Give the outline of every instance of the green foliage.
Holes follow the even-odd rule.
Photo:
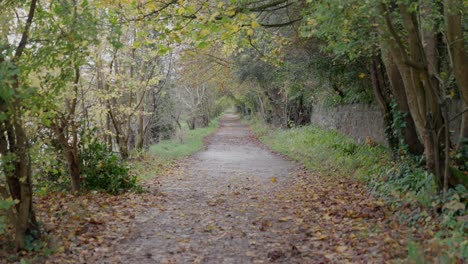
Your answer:
[[[419,264],[423,264],[425,263],[424,258],[420,245],[419,246],[417,242],[411,241],[408,244],[408,258],[411,262],[412,263]]]
[[[456,165],[451,168],[452,169],[451,173],[453,174],[459,179],[465,182],[466,186],[468,186],[468,176],[464,172],[468,171],[468,138],[464,138],[459,141],[459,146],[453,156],[454,162],[455,160]]]
[[[136,176],[130,175],[128,166],[117,156],[109,151],[107,146],[96,139],[91,139],[89,142],[80,146],[81,153],[80,158],[82,165],[81,171],[82,175],[83,187],[89,190],[103,190],[112,194],[118,194],[128,190],[137,188],[137,180]]]
[[[5,215],[8,210],[18,202],[18,201],[13,200],[9,199],[4,199],[0,198],[0,235],[1,235],[5,232],[7,220]]]
[[[32,163],[35,164],[35,172],[33,177],[34,189],[38,195],[44,195],[53,190],[57,190],[61,191],[66,190],[70,187],[70,178],[67,172],[66,163],[63,159],[62,153],[55,148],[53,144],[41,142],[41,144],[36,144],[31,147],[31,155]]]
[[[192,154],[202,149],[203,145],[203,139],[214,131],[217,127],[218,118],[217,118],[212,121],[208,127],[191,130],[186,129],[182,131],[180,135],[170,140],[164,140],[157,144],[150,146],[149,153],[163,159],[178,159]]]
[[[425,211],[413,212],[409,215],[405,215],[405,218],[417,223],[419,221],[424,220],[425,227],[431,227],[437,231],[434,236],[430,245],[435,251],[439,252],[436,259],[438,263],[457,263],[462,262],[468,258],[468,244],[467,233],[468,223],[465,218],[468,214],[467,206],[468,198],[468,192],[462,185],[458,185],[456,188],[450,189],[445,199],[437,195],[432,196],[431,208],[439,212],[439,219],[432,219]],[[423,246],[421,242],[411,241],[408,246],[409,260],[420,263],[424,263],[425,253],[421,250]]]
[[[440,200],[435,200],[434,203],[442,207],[442,219],[441,226],[443,227],[440,231],[436,233],[436,240],[444,247],[450,249],[442,253],[440,257],[441,263],[446,263],[456,258],[461,259],[468,259],[468,241],[467,236],[468,222],[466,219],[468,212],[467,203],[468,205],[468,191],[462,185],[458,185],[456,188],[449,190],[446,199]]]
[[[370,180],[369,183],[376,195],[381,195],[389,197],[396,196],[395,199],[399,199],[401,198],[414,200],[425,206],[430,206],[431,204],[432,197],[437,194],[436,187],[433,175],[424,170],[415,160],[405,155],[406,158],[393,163],[383,169],[379,180]]]
[[[368,1],[352,0],[330,0],[328,1],[308,1],[304,11],[304,18],[305,22],[300,29],[301,33],[304,37],[312,37],[320,39],[324,41],[322,49],[339,57],[344,58],[350,61],[374,55],[378,47],[379,40],[377,32],[377,24],[375,21],[375,11],[372,4]]]

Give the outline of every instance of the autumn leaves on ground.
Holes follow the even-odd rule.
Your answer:
[[[279,155],[274,154],[253,135],[249,128],[241,124],[236,116],[228,114],[221,119],[219,129],[206,139],[205,150],[178,162],[158,175],[141,184],[148,187],[142,193],[130,192],[116,197],[94,191],[78,197],[61,193],[52,193],[36,201],[39,218],[42,222],[47,245],[43,248],[50,248],[49,256],[35,257],[32,262],[63,263],[303,263],[344,263],[368,262],[379,263],[406,258],[409,238],[423,240],[425,234],[400,224],[382,202],[369,195],[368,190],[360,183],[348,178],[330,178],[313,173]],[[1,259],[13,262],[18,260],[2,253]],[[147,157],[142,161],[151,164],[153,158]],[[24,258],[33,257],[24,252]]]

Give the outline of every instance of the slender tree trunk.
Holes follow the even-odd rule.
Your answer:
[[[80,164],[76,150],[71,148],[68,148],[64,153],[65,158],[66,158],[70,174],[72,187],[72,192],[76,193],[80,192],[81,188],[81,179],[80,168]]]
[[[190,130],[192,130],[196,128],[196,118],[194,117],[190,117],[187,121],[188,126]]]
[[[145,131],[144,126],[144,118],[143,114],[140,113],[138,117],[138,125],[137,138],[136,147],[138,150],[142,150],[144,146]]]
[[[383,117],[385,129],[385,132],[388,144],[394,155],[398,149],[398,139],[393,131],[392,127],[393,117],[390,105],[390,101],[387,94],[384,80],[382,74],[380,74],[382,65],[379,57],[375,56],[372,60],[370,69],[373,89],[374,95],[380,108]]]
[[[137,150],[142,150],[144,146],[145,136],[144,113],[146,102],[144,102],[144,97],[145,99],[146,92],[140,92],[138,96],[137,95],[137,100],[139,103],[138,107],[137,128],[137,137],[135,146]]]
[[[80,77],[80,72],[79,65],[75,65],[75,78],[73,84],[73,89],[74,95],[72,101],[66,99],[65,103],[67,110],[67,116],[52,125],[55,132],[63,152],[64,157],[67,162],[71,179],[72,191],[74,193],[80,192],[81,188],[80,162],[79,158],[78,139],[77,125],[75,121],[75,115],[78,99],[78,89]]]
[[[105,136],[105,142],[107,143],[108,151],[111,152],[113,151],[113,143],[112,136],[108,133],[106,133]],[[106,117],[106,129],[108,132],[112,131],[111,124],[111,119],[109,114],[107,114]]]
[[[69,143],[69,140],[64,130],[66,129],[66,124],[59,125],[55,124],[52,126],[57,136],[57,140],[61,148],[69,170],[71,181],[72,188],[72,192],[75,193],[80,192],[81,188],[80,162],[79,160],[78,151],[77,138],[76,131],[72,132],[74,134],[72,140],[72,144]]]

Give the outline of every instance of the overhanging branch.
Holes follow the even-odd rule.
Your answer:
[[[282,23],[270,24],[266,24],[260,23],[261,26],[267,28],[283,27],[291,25],[302,20],[302,18],[297,18],[299,19],[295,19],[287,22]]]

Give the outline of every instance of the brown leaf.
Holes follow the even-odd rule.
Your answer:
[[[261,223],[259,230],[262,231],[266,231],[270,226],[270,224],[268,220],[263,220]]]

